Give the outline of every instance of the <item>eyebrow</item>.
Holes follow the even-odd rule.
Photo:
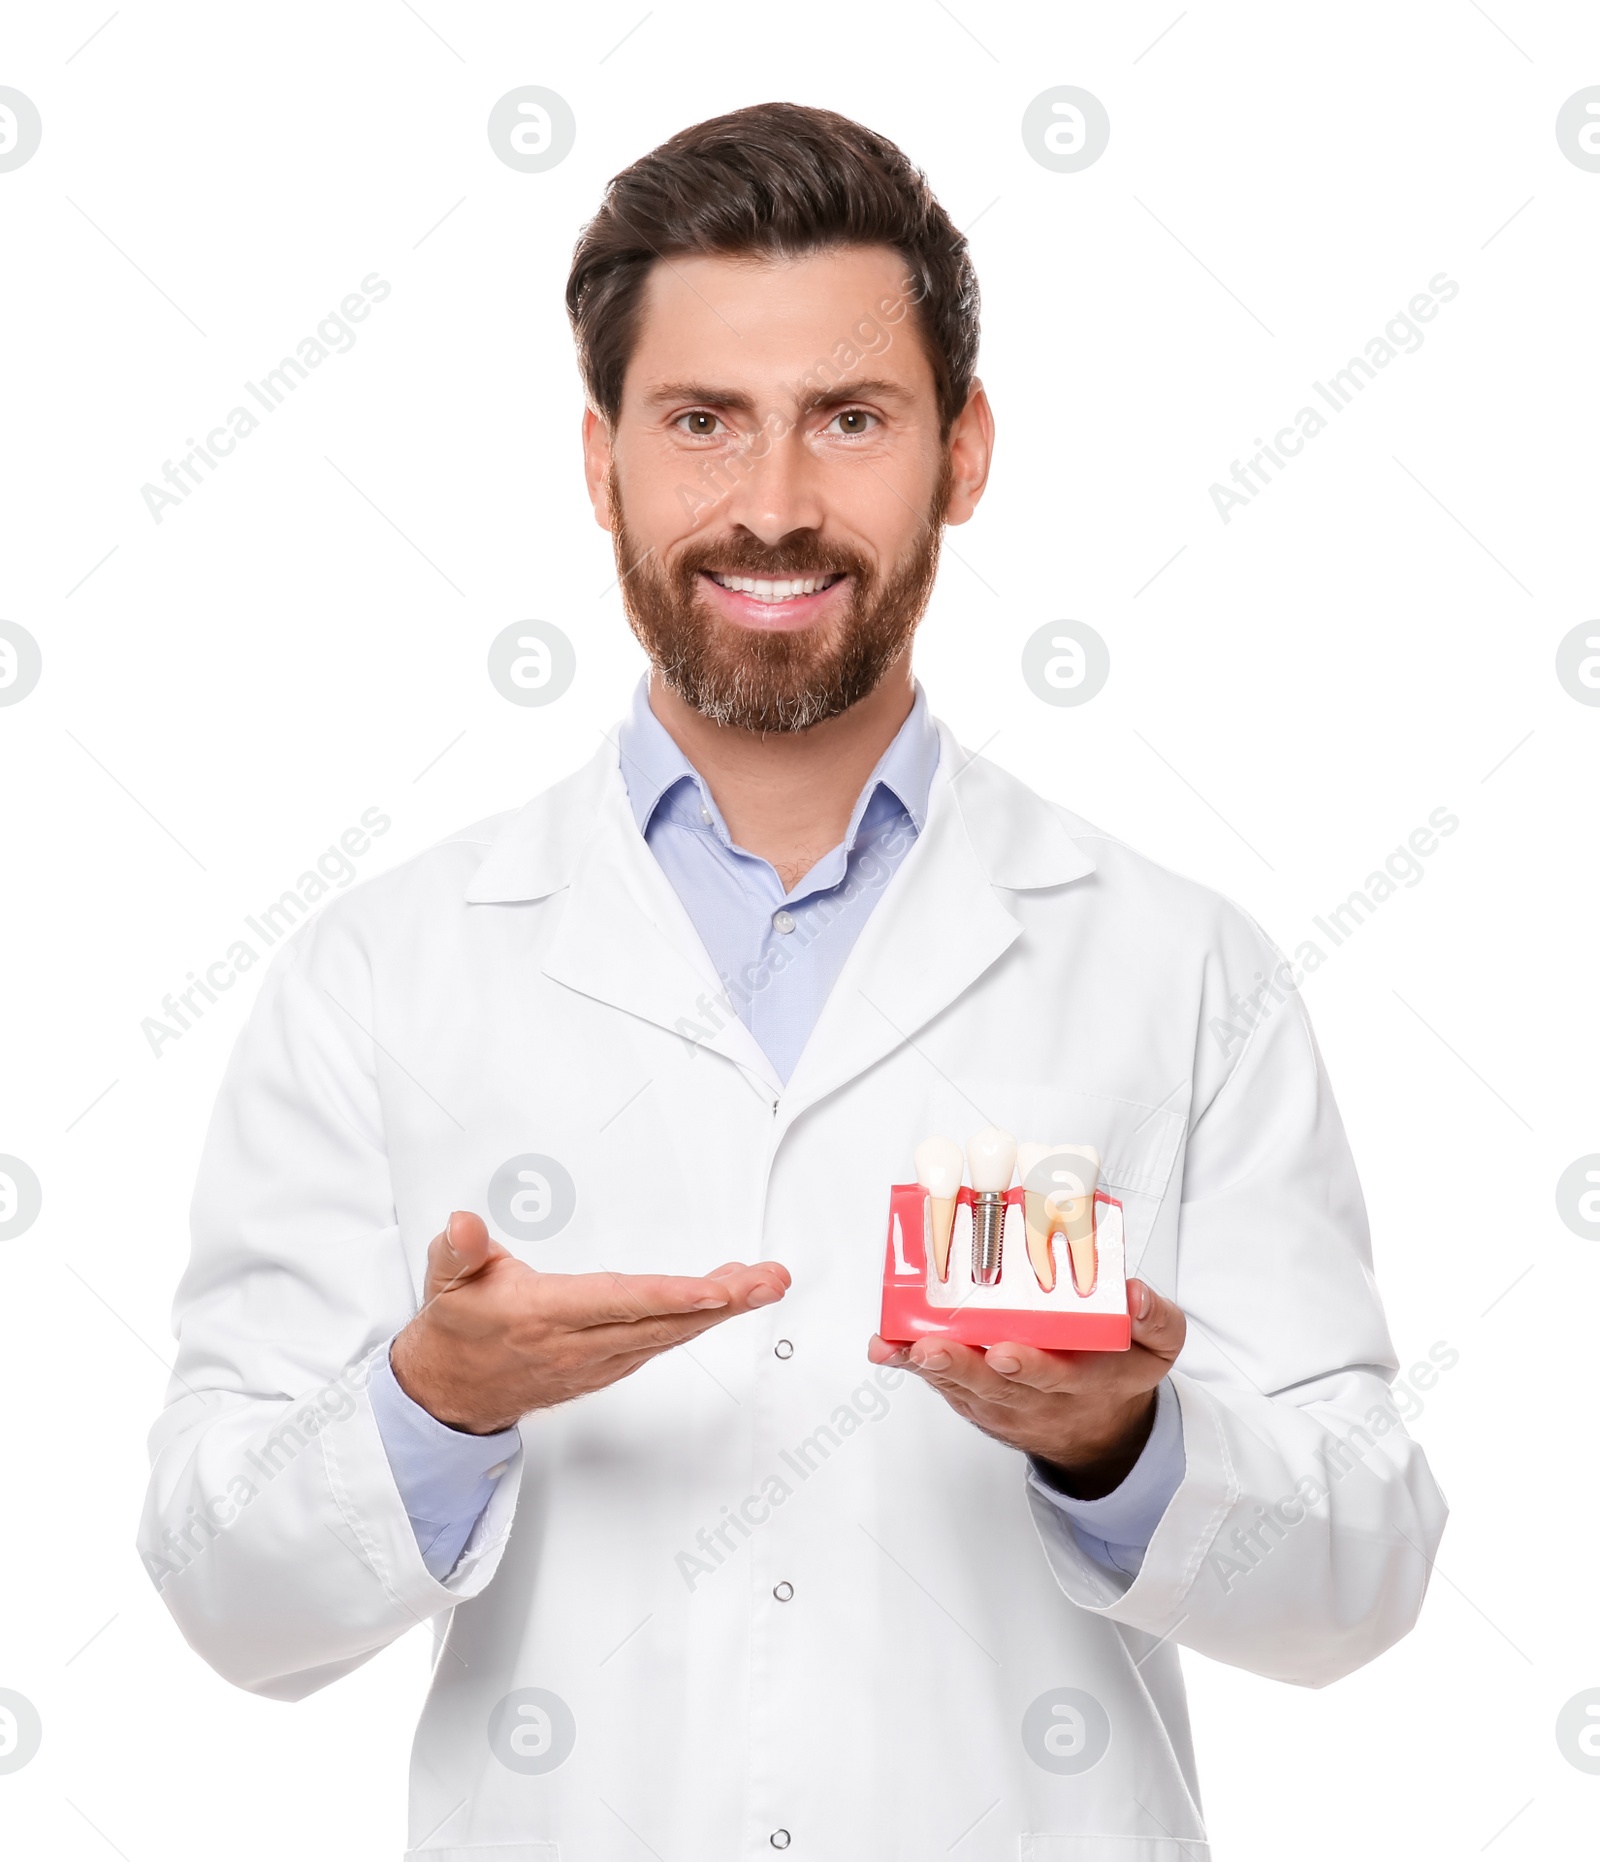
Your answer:
[[[902,384],[883,378],[856,378],[811,391],[800,400],[799,411],[803,414],[864,400],[878,400],[906,404],[914,399],[913,392]],[[752,414],[757,410],[753,398],[740,391],[691,382],[663,383],[643,396],[646,407],[661,407],[677,403],[690,404],[714,410]]]

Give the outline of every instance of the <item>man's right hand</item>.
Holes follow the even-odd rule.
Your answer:
[[[491,1239],[480,1216],[458,1210],[429,1248],[423,1305],[391,1345],[391,1367],[403,1391],[440,1421],[470,1433],[489,1434],[512,1425],[523,1415],[608,1386],[655,1356],[729,1318],[782,1298],[791,1277],[777,1262],[727,1264],[702,1277],[600,1273],[572,1275],[536,1271]]]

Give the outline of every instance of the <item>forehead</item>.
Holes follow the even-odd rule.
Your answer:
[[[625,401],[662,381],[693,380],[752,390],[790,385],[824,363],[836,376],[850,351],[871,356],[870,373],[934,395],[933,372],[916,334],[916,313],[907,293],[905,261],[888,246],[854,246],[785,259],[740,255],[688,255],[657,261],[647,275],[634,347],[623,384]]]

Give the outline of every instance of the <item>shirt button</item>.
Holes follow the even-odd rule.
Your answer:
[[[773,1588],[773,1595],[778,1602],[785,1603],[794,1597],[794,1587],[789,1581],[783,1580]]]
[[[709,826],[712,822],[713,818],[709,808],[702,804],[700,811],[700,816],[703,822]]]
[[[770,1845],[775,1849],[782,1850],[786,1849],[790,1846],[791,1840],[790,1833],[785,1829],[780,1828],[772,1832],[769,1838]]]
[[[774,1345],[774,1355],[780,1359],[785,1360],[793,1356],[794,1348],[792,1342],[786,1339],[781,1339]]]
[[[781,934],[791,933],[795,928],[797,920],[789,911],[781,909],[772,917],[772,924],[774,929]]]

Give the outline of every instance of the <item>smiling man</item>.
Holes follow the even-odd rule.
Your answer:
[[[223,1675],[263,1695],[294,1700],[344,1675],[421,1621],[439,1644],[413,1759],[410,1858],[454,1862],[799,1855],[835,1862],[1174,1862],[1207,1854],[1179,1666],[1180,1645],[1280,1680],[1321,1686],[1374,1657],[1415,1621],[1446,1509],[1389,1393],[1397,1364],[1374,1287],[1361,1190],[1309,1025],[1277,951],[1236,907],[1143,859],[958,746],[912,677],[911,644],[934,582],[942,526],[968,521],[985,490],[995,425],[976,371],[978,293],[967,248],[913,166],[886,140],[836,114],[776,103],[691,127],[617,176],[577,247],[567,294],[586,392],[585,476],[650,673],[612,739],[567,781],[335,900],[278,952],[231,1062],[203,1155],[171,1400],[154,1431],[144,1559],[186,1636]],[[923,1137],[991,1125],[1095,1148],[1126,1225],[1133,1347],[1103,1354],[883,1341],[876,1319],[887,1195]]]

